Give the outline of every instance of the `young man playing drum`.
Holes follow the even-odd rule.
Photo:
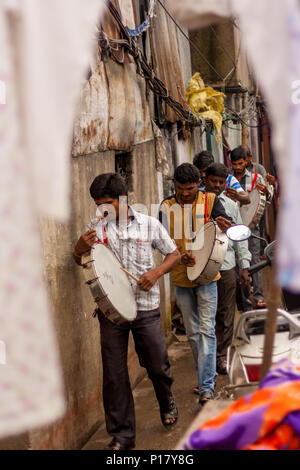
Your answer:
[[[149,376],[152,381],[159,404],[162,423],[166,426],[172,426],[177,420],[178,412],[171,390],[173,379],[169,362],[165,338],[161,327],[159,307],[160,301],[160,294],[157,282],[159,278],[173,269],[180,259],[176,246],[158,220],[136,212],[127,205],[127,186],[119,174],[102,174],[95,179],[90,188],[90,193],[103,217],[91,223],[87,232],[81,236],[75,247],[74,256],[77,263],[81,265],[81,258],[84,253],[90,250],[97,241],[105,243],[122,263],[124,268],[139,279],[137,282],[130,278],[131,285],[134,292],[138,311],[136,320],[120,325],[115,324],[98,311],[101,333],[101,347],[103,367],[103,394],[107,431],[113,438],[108,448],[112,450],[129,450],[135,447],[135,425],[134,404],[128,375],[127,356],[129,332],[132,331],[136,349],[141,365],[146,368]],[[156,248],[165,256],[163,263],[155,268],[153,255]]]
[[[247,164],[246,153],[243,147],[241,146],[233,150],[230,155],[232,165],[233,173],[245,191],[251,192],[256,189],[265,194],[268,203],[272,200],[273,192],[268,183],[266,183],[261,175],[257,173],[252,173],[247,170]],[[256,304],[256,308],[265,308],[266,306],[264,299],[263,293],[262,270],[252,275],[253,285],[253,297]],[[252,255],[251,265],[256,264],[260,261],[260,240],[252,237],[249,241],[249,249]],[[244,311],[251,310],[252,306],[248,299],[245,298],[243,289],[240,290],[241,308]],[[253,230],[254,235],[260,236],[259,223]]]
[[[216,348],[215,319],[217,304],[217,282],[219,275],[206,285],[200,285],[189,280],[187,274],[187,267],[195,266],[195,258],[189,253],[189,245],[194,236],[210,219],[214,219],[221,230],[225,232],[231,225],[231,221],[215,194],[201,192],[198,188],[200,181],[200,174],[197,168],[189,163],[185,163],[177,168],[174,175],[176,194],[162,202],[160,209],[160,220],[170,233],[171,238],[175,240],[178,249],[181,254],[181,262],[172,270],[172,279],[176,289],[176,302],[181,311],[186,331],[195,361],[198,375],[199,402],[201,405],[214,398],[214,393],[216,370]]]
[[[217,356],[217,372],[221,374],[227,374],[227,368],[226,362],[227,354],[227,349],[231,345],[233,334],[236,299],[236,258],[239,266],[240,283],[248,287],[250,280],[248,270],[250,266],[251,254],[248,249],[248,241],[235,243],[230,240],[225,259],[220,271],[221,278],[217,281],[218,293],[218,304],[216,318]],[[229,215],[235,224],[243,224],[238,207],[231,199],[226,196],[224,192],[228,171],[224,164],[214,163],[207,168],[206,173],[206,191],[216,194],[223,205],[227,214]]]
[[[257,173],[262,176],[268,188],[269,200],[271,200],[274,195],[274,191],[276,184],[276,180],[274,176],[267,172],[263,165],[257,162],[253,162],[253,158],[252,153],[248,145],[243,144],[245,145],[241,145],[241,148],[245,151],[246,155],[247,165],[247,170],[251,173],[255,174]],[[261,219],[259,224],[260,232],[260,236],[262,237],[264,236],[265,220],[265,214]],[[260,254],[263,254],[262,249]]]

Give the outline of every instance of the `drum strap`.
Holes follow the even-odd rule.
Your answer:
[[[256,182],[258,177],[258,175],[259,174],[255,173],[252,183],[252,187],[251,190],[252,192],[255,187]]]
[[[109,246],[107,234],[106,228],[104,224],[102,224],[102,229],[103,241],[104,245],[108,246],[107,247]]]
[[[207,197],[207,193],[205,193],[205,225],[208,221],[208,204]]]

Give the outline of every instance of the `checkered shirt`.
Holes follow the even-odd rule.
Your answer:
[[[88,226],[87,230],[92,228],[96,231],[99,241],[103,243],[105,238],[105,231],[108,241],[108,245],[112,250],[124,268],[139,278],[145,273],[155,268],[154,253],[156,249],[164,256],[173,253],[176,249],[176,245],[160,222],[154,218],[137,212],[130,208],[131,219],[123,227],[118,225],[113,221],[93,219]],[[139,311],[150,311],[159,307],[160,301],[160,292],[158,283],[155,284],[149,292],[142,291],[138,287],[136,281],[128,277],[135,296],[137,307]]]

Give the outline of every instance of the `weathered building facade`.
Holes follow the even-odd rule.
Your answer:
[[[243,49],[243,45],[238,25],[230,18],[223,18],[216,24],[197,30],[191,31],[190,38],[198,51],[193,46],[191,50],[192,66],[193,73],[200,69],[205,82],[209,85],[222,91],[226,94],[225,102],[226,116],[223,122],[223,148],[216,148],[214,140],[207,142],[214,152],[215,156],[222,161],[223,156],[226,164],[226,146],[232,149],[241,144],[247,144],[252,151],[253,161],[262,163],[268,172],[274,174],[272,151],[270,147],[270,131],[265,106]],[[275,238],[275,229],[274,212],[276,199],[268,208],[265,220],[265,227],[270,240]],[[209,59],[209,64],[205,62],[199,53],[199,49],[203,55]]]
[[[157,204],[172,191],[172,177],[175,167],[182,162],[192,161],[195,152],[211,146],[219,161],[223,161],[223,146],[217,143],[213,135],[202,127],[189,128],[160,95],[153,91],[149,83],[140,73],[135,59],[119,41],[123,38],[119,25],[108,7],[101,21],[101,37],[100,46],[88,79],[83,85],[80,106],[74,126],[74,137],[72,149],[73,213],[69,225],[60,225],[50,220],[41,220],[41,228],[44,250],[45,270],[57,333],[65,382],[68,411],[63,420],[49,427],[32,431],[26,435],[0,443],[0,448],[67,449],[80,448],[104,420],[101,391],[102,378],[99,328],[97,319],[92,317],[95,305],[88,288],[85,284],[82,269],[75,264],[72,256],[74,245],[88,223],[95,215],[95,206],[89,195],[89,186],[98,174],[117,171],[125,177],[128,183],[130,204],[143,204],[154,217],[156,209],[151,213],[151,205]],[[172,97],[186,110],[185,89],[193,71],[199,71],[208,84],[222,86],[215,77],[210,76],[203,63],[197,63],[197,54],[190,45],[185,33],[181,31],[159,2],[155,6],[149,29],[132,41],[140,48],[153,72],[163,83]],[[247,85],[247,89],[253,89],[249,72],[242,60],[242,55],[236,48],[235,32],[228,33],[226,28],[226,32],[217,31],[222,40],[229,35],[227,44],[236,60],[238,54],[240,66],[232,72],[236,82],[228,99],[234,109],[239,112],[243,106],[243,95],[240,91],[238,81]],[[149,5],[147,0],[116,0],[112,3],[118,11],[124,25],[131,29],[135,29],[146,20]],[[210,44],[205,34],[200,32],[192,34],[192,39],[214,65],[224,77],[228,70],[228,64],[218,64],[219,54],[215,43]],[[166,276],[160,283],[162,323],[167,337],[171,334],[170,279]],[[146,372],[139,365],[131,340],[128,359],[131,382],[133,387]],[[239,130],[232,134],[224,127],[224,132],[231,145],[244,141],[242,128],[239,123],[233,124]],[[238,71],[246,74],[239,79]]]

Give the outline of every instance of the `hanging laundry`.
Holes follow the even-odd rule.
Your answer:
[[[206,422],[188,436],[182,447],[186,450],[295,450],[300,449],[300,370],[299,363],[283,361],[271,369],[260,385],[260,389],[235,401],[217,417]]]
[[[289,6],[288,32],[290,47],[290,53],[289,57],[290,61],[288,68],[289,76],[288,98],[289,110],[288,108],[289,115],[287,120],[288,126],[288,133],[284,148],[279,162],[280,166],[280,174],[281,196],[282,202],[279,222],[278,226],[279,238],[278,265],[279,264],[278,274],[281,285],[296,293],[300,293],[300,252],[298,231],[300,230],[300,222],[298,217],[300,202],[300,195],[299,191],[300,181],[300,161],[299,157],[300,141],[299,127],[300,125],[300,103],[294,99],[293,94],[298,89],[299,94],[300,66],[299,62],[300,52],[300,12],[297,0],[290,0],[285,3]]]
[[[195,73],[188,83],[186,94],[186,99],[189,106],[192,111],[199,116],[204,119],[212,120],[217,132],[216,138],[219,143],[221,142],[221,132],[223,119],[221,114],[225,113],[224,100],[225,96],[222,92],[217,91],[210,87],[206,87],[199,73]]]
[[[43,276],[39,220],[39,214],[50,214],[60,220],[65,220],[69,212],[70,153],[73,121],[82,78],[88,65],[95,22],[100,15],[101,3],[97,0],[54,0],[47,2],[32,0],[0,1],[0,81],[5,83],[5,104],[0,104],[0,218],[0,337],[1,347],[0,370],[0,438],[24,432],[32,428],[48,424],[63,416],[65,409],[64,388],[56,338]]]

